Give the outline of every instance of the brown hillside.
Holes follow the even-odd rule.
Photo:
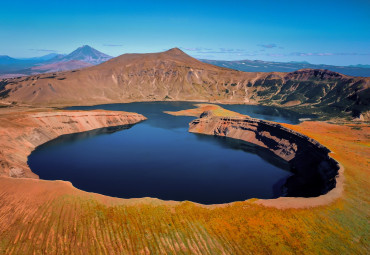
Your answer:
[[[303,106],[328,107],[337,111],[347,111],[355,115],[368,110],[370,97],[369,86],[370,78],[352,77],[325,70],[304,69],[289,73],[248,73],[219,67],[199,61],[187,55],[179,49],[175,48],[164,52],[144,54],[125,54],[98,65],[80,70],[37,75],[15,79],[6,79],[0,82],[0,97],[5,102],[14,102],[26,104],[56,106],[109,103],[117,103],[137,101],[170,100],[185,100],[219,102],[225,103],[274,104],[285,106],[299,105]]]

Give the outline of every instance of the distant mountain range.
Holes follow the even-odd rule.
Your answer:
[[[39,57],[18,59],[7,56],[0,56],[0,78],[7,78],[20,76],[24,76],[43,73],[50,72],[64,71],[78,69],[102,63],[112,58],[112,57],[97,50],[87,45],[85,45],[66,55],[53,53]]]
[[[27,69],[32,71],[32,73],[46,73],[64,71],[69,70],[73,70],[82,68],[92,66],[90,63],[78,60],[70,60],[68,61],[62,61],[54,62],[49,64],[45,64],[38,66],[34,66],[29,69]]]
[[[112,57],[97,50],[87,45],[85,45],[68,54],[59,54],[53,53],[40,57],[16,59],[5,55],[0,56],[0,78],[8,78],[52,72],[66,71],[78,69],[100,64],[112,58]],[[290,72],[302,69],[324,69],[341,73],[347,75],[365,77],[370,77],[370,65],[332,66],[334,65],[317,65],[306,62],[273,62],[257,60],[245,60],[233,61],[215,60],[199,59],[200,61],[222,67],[248,72]]]
[[[112,58],[112,57],[97,50],[87,45],[83,45],[85,46],[80,47],[74,51],[69,54],[64,56],[62,55],[57,56],[49,61],[55,62],[53,61],[57,60],[60,62],[65,62],[73,60],[77,60],[80,61],[94,65],[99,64],[108,60]]]
[[[275,62],[256,60],[245,60],[231,61],[215,60],[199,59],[203,62],[211,64],[222,67],[243,71],[248,72],[290,72],[302,69],[324,69],[341,73],[347,75],[365,77],[370,77],[370,65],[360,65],[342,66],[338,66],[319,64],[311,64],[307,62]]]
[[[217,66],[202,62],[186,54],[178,48],[174,48],[165,52],[141,54],[124,54],[103,63],[79,70],[41,74],[11,79],[0,80],[0,103],[11,104],[50,106],[83,105],[118,103],[142,101],[160,101],[164,100],[183,101],[199,101],[225,103],[274,105],[328,117],[350,116],[366,120],[370,119],[370,78],[348,76],[333,71],[318,69],[303,69],[291,72],[243,72]]]

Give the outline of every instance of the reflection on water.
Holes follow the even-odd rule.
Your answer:
[[[194,104],[199,104],[196,102],[171,102],[162,101],[158,102],[142,102],[123,104],[112,104],[92,106],[79,106],[67,108],[74,110],[85,110],[100,109],[121,111],[136,112],[140,113],[147,117],[151,117],[154,119],[152,124],[159,123],[159,126],[162,121],[159,116],[163,117],[162,111],[177,111],[185,109],[195,108]],[[254,118],[290,124],[298,124],[300,118],[315,118],[315,115],[302,114],[289,110],[281,108],[268,106],[255,105],[225,104],[227,105],[217,104],[226,109],[244,114]],[[177,125],[181,123],[173,123]]]
[[[144,197],[154,197],[166,200],[175,200],[180,201],[187,200],[207,204],[239,201],[254,197],[259,198],[274,198],[282,195],[283,186],[287,178],[292,175],[287,164],[268,150],[238,140],[188,133],[188,124],[195,117],[177,117],[166,114],[162,111],[175,111],[195,107],[189,102],[154,102],[82,107],[72,107],[76,109],[94,109],[121,110],[141,113],[149,119],[133,126],[118,127],[118,131],[109,128],[76,134],[63,136],[39,147],[29,156],[29,164],[31,169],[43,179],[59,179],[71,181],[73,185],[80,189],[123,198]],[[291,123],[298,120],[291,117],[284,120]]]
[[[47,149],[52,147],[56,147],[65,143],[74,143],[87,139],[92,138],[96,136],[107,135],[111,134],[115,132],[125,130],[130,128],[135,124],[127,124],[129,125],[125,125],[110,127],[101,128],[89,131],[78,133],[63,135],[44,144],[43,144],[37,148],[39,149],[43,148]]]
[[[293,124],[298,124],[300,121],[300,119],[309,119],[317,117],[311,114],[300,114],[296,112],[285,109],[274,107],[255,105],[219,105],[226,109],[238,112],[249,116],[255,118],[271,121]]]

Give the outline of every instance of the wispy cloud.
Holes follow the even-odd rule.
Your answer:
[[[336,55],[340,55],[345,56],[345,55],[360,56],[365,56],[370,55],[370,53],[357,53],[351,52],[353,53],[336,53]]]
[[[332,56],[336,54],[327,52],[320,53],[304,52],[294,52],[288,55],[295,56]]]
[[[213,49],[209,48],[197,47],[192,48],[180,47],[180,49],[187,51],[192,51],[199,52],[206,51],[210,51]]]
[[[287,55],[282,54],[266,54],[266,56],[275,57],[283,57]]]
[[[103,46],[110,47],[121,47],[124,45],[120,44],[103,44]]]
[[[180,49],[187,51],[191,51],[200,54],[243,54],[247,52],[245,49],[224,48],[216,48],[218,49],[206,48],[199,47],[191,48],[187,48],[183,47]]]
[[[60,51],[48,49],[29,49],[30,51],[43,52],[50,52],[55,53]]]
[[[279,47],[274,43],[269,43],[271,44],[259,44],[258,46],[268,49]]]
[[[370,55],[370,53],[364,53],[346,52],[348,53],[343,52],[339,53],[325,52],[294,52],[287,55],[294,56],[357,56],[355,55],[360,56]]]

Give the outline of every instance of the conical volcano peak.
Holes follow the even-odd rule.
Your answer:
[[[81,54],[98,55],[107,55],[105,54],[100,52],[88,45],[84,45],[80,47],[76,49],[76,50],[69,54],[69,55],[79,53],[77,54]]]
[[[184,56],[189,56],[180,49],[176,47],[174,48],[172,48],[165,52],[171,55],[179,56],[183,55]]]
[[[112,58],[112,57],[101,52],[95,49],[88,45],[83,45],[71,53],[66,56],[65,56],[63,60],[67,61],[72,60],[78,60],[86,62],[94,65],[97,64],[104,62]]]

